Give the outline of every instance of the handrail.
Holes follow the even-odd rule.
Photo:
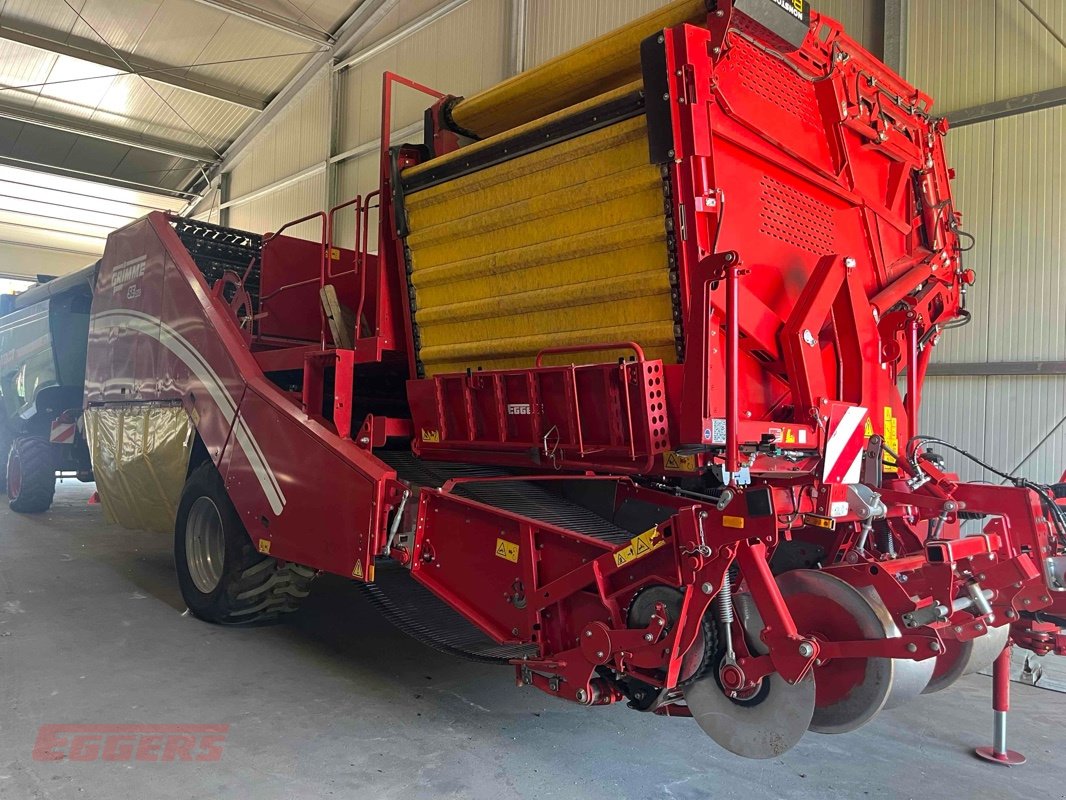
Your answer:
[[[355,240],[358,244],[362,207],[362,197],[358,195],[352,199],[331,208],[328,213],[328,247],[331,257],[334,241],[334,234],[335,230],[334,219],[336,212],[355,204],[355,217],[356,223]],[[328,259],[330,262],[327,277],[333,278],[355,273],[358,269],[359,255],[356,251],[353,269],[345,272],[336,273],[332,272],[332,258]]]
[[[355,340],[358,340],[361,329],[362,312],[365,306],[369,223],[369,212],[371,208],[371,200],[380,198],[380,191],[376,190],[367,194],[361,208],[363,217],[357,228],[357,235],[361,228],[362,237],[356,241],[356,267],[360,274],[360,284],[359,299],[355,313]],[[376,207],[380,207],[380,203]]]
[[[358,341],[360,330],[360,321],[365,304],[367,263],[369,235],[369,213],[372,208],[380,208],[380,203],[372,206],[372,201],[380,197],[380,192],[376,190],[364,196],[359,196],[330,208],[327,212],[319,211],[288,222],[276,231],[266,235],[263,240],[264,248],[284,231],[296,225],[321,218],[320,269],[317,277],[286,284],[265,295],[260,296],[260,304],[286,291],[317,283],[321,290],[331,281],[339,277],[358,273],[360,277],[359,301],[356,311],[354,338]],[[338,211],[353,206],[355,222],[354,264],[352,269],[334,273],[332,265],[332,251],[334,246],[335,218]],[[326,350],[328,326],[325,308],[319,302],[319,308],[321,325],[320,343],[321,349]]]
[[[263,239],[264,248],[284,231],[295,225],[311,221],[317,218],[321,218],[320,263],[320,273],[318,281],[321,287],[325,285],[328,260],[327,242],[329,235],[329,218],[325,211],[319,211],[288,222],[276,231],[267,234]],[[326,349],[327,320],[324,307],[319,301],[320,329],[320,346],[322,350]],[[315,279],[310,279],[283,286],[266,296],[260,298],[260,303],[286,290],[313,283]]]
[[[535,364],[538,368],[542,366],[543,357],[547,355],[583,352],[595,352],[622,349],[629,349],[634,351],[640,361],[646,360],[645,353],[640,345],[632,341],[624,341],[620,342],[614,342],[555,347],[543,349],[537,353]]]

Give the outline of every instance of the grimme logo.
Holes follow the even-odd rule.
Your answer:
[[[155,725],[138,724],[116,725],[52,724],[41,726],[32,754],[34,761],[60,761],[83,762],[99,761],[122,762],[209,762],[222,760],[224,742],[229,729],[229,724],[201,725],[167,724]]]
[[[111,278],[113,293],[117,293],[123,285],[144,275],[146,266],[146,257],[142,256],[138,258],[128,261],[118,265],[113,269]]]

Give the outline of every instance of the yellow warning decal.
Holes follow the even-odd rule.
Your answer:
[[[340,249],[336,248],[331,248],[330,253],[330,260],[336,261],[340,259],[341,255]]]
[[[697,472],[697,461],[695,456],[678,454],[676,451],[668,450],[663,452],[664,468],[668,470],[686,472]]]
[[[426,443],[440,443],[440,430],[431,430],[421,429],[421,435],[422,441]]]
[[[356,561],[356,563],[352,573],[352,577],[360,579],[364,579],[364,570],[361,559]]]
[[[874,435],[874,429],[872,423],[872,418],[867,417],[864,427],[864,438],[868,439]]]
[[[613,554],[616,566],[621,566],[631,561],[644,556],[663,545],[665,541],[659,533],[657,528],[652,528],[630,540],[629,545]]]
[[[270,554],[271,543],[269,540],[263,539],[258,539],[258,552],[265,554]]]
[[[896,419],[890,406],[884,406],[884,445],[897,453],[899,452],[898,423]],[[883,458],[886,463],[883,467],[883,471],[895,473],[899,471],[894,458],[886,453]]]
[[[789,428],[785,428],[783,436],[783,443],[788,444],[792,444],[796,443],[796,435],[793,429]]]
[[[743,517],[724,515],[722,518],[722,526],[729,528],[741,529],[745,527],[745,520]]]
[[[517,563],[519,559],[519,545],[501,538],[497,538],[495,552],[496,556],[513,563]]]

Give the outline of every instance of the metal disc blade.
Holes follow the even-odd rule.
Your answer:
[[[747,758],[764,759],[779,756],[797,744],[809,727],[815,707],[815,682],[810,674],[793,686],[776,675],[766,677],[767,692],[750,704],[735,702],[724,694],[713,674],[698,680],[685,688],[684,695],[693,717],[702,729],[721,746],[733,753]]]
[[[1009,637],[1010,624],[988,629],[984,636],[965,642],[961,642],[945,639],[945,652],[937,657],[933,675],[922,693],[929,694],[946,689],[961,677],[972,674],[989,667],[1006,645]]]
[[[876,606],[854,587],[833,575],[815,570],[798,569],[778,575],[779,586],[800,631],[815,633],[835,641],[881,639],[898,634],[887,613],[879,614]],[[810,729],[819,733],[844,733],[861,727],[883,709],[891,696],[896,675],[896,660],[885,658],[853,659],[832,659],[824,666],[816,668],[817,702]],[[920,692],[929,680],[927,673],[918,686],[915,693]],[[909,679],[904,682],[908,691],[916,681]],[[925,670],[931,671],[931,664]]]

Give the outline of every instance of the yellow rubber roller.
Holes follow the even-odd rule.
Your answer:
[[[451,120],[457,128],[483,138],[502,132],[576,104],[641,78],[640,43],[660,30],[687,22],[702,22],[708,13],[707,0],[677,0],[579,48],[550,60],[478,94],[457,102],[450,110]]]

